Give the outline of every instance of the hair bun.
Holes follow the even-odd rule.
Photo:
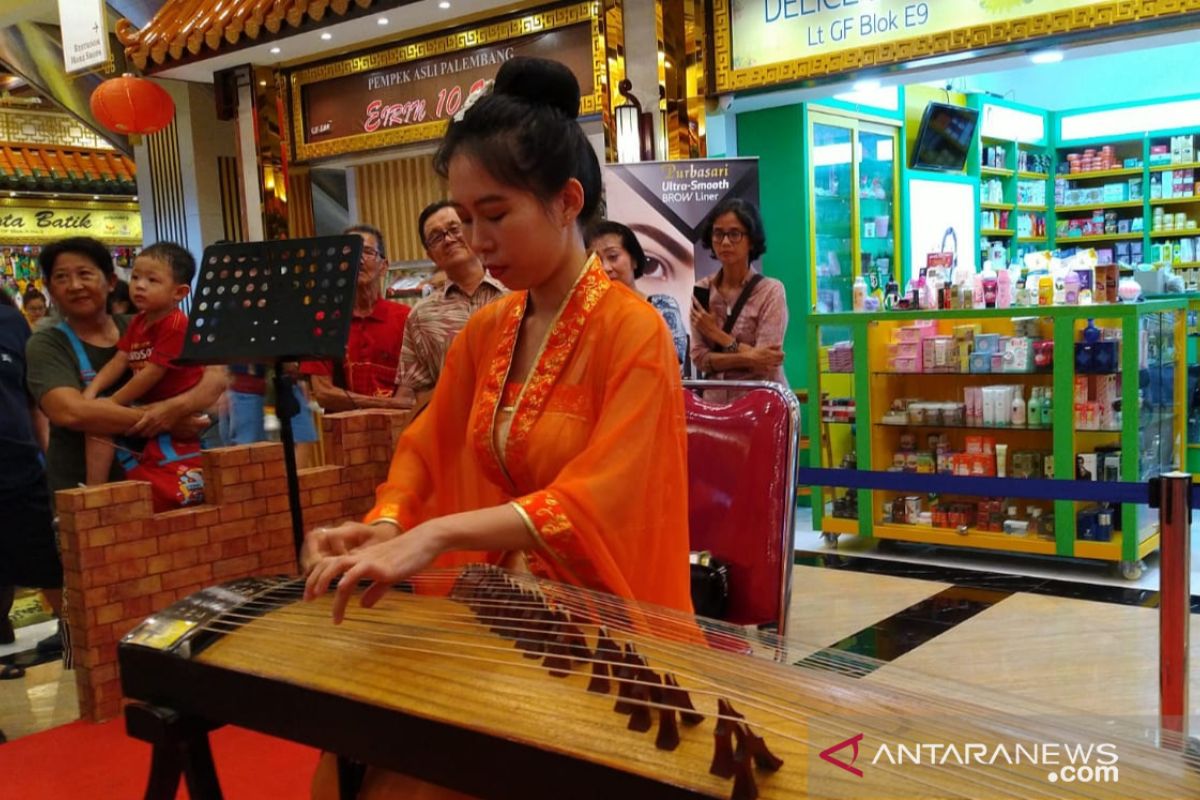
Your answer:
[[[516,57],[502,65],[495,78],[494,93],[520,99],[531,105],[555,108],[571,119],[578,118],[580,107],[580,87],[577,79],[568,67],[557,61],[533,57]]]

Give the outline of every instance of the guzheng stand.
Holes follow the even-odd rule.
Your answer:
[[[302,410],[293,392],[294,381],[285,366],[293,361],[343,361],[352,315],[362,247],[361,237],[351,235],[265,242],[216,244],[205,249],[198,273],[181,363],[212,365],[274,363],[276,408],[284,454],[294,544],[298,560],[304,532],[292,418]],[[151,772],[145,796],[146,800],[173,800],[182,775],[193,800],[222,800],[207,734],[218,725],[147,704],[134,703],[125,707],[127,733],[153,745]],[[361,775],[356,764],[339,763],[339,781],[345,798]]]

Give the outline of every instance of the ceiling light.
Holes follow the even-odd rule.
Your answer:
[[[443,10],[449,9],[451,7],[451,3],[447,0],[442,0],[438,3],[438,7]]]
[[[56,193],[54,193],[50,196],[53,198],[58,198],[59,195]]]
[[[1048,50],[1032,54],[1030,58],[1032,63],[1040,65],[1058,63],[1064,60],[1064,55],[1062,51],[1056,50]]]
[[[94,200],[99,200],[101,196],[97,195],[93,195],[92,198]]]
[[[263,87],[267,86],[267,81],[265,80],[260,80],[259,83],[260,86]]]
[[[280,54],[281,52],[281,48],[277,46],[270,48],[270,53],[274,55]]]
[[[377,24],[380,26],[385,26],[389,24],[389,19],[386,17],[381,17],[377,19]]]
[[[321,40],[328,41],[333,38],[331,33],[325,32],[320,35]]]
[[[10,191],[10,197],[16,197],[18,196],[18,192],[14,191]]]
[[[875,91],[881,88],[881,82],[877,79],[863,79],[854,82],[852,86],[853,91],[858,92],[866,92]]]

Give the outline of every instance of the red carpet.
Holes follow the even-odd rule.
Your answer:
[[[149,768],[151,748],[148,744],[125,736],[123,718],[100,724],[77,722],[0,745],[0,797],[29,800],[75,800],[86,797],[101,800],[139,800],[143,795]],[[227,726],[210,735],[218,775],[226,800],[298,800],[309,797],[310,781],[319,756],[315,749]],[[177,798],[188,798],[187,789],[181,789]]]

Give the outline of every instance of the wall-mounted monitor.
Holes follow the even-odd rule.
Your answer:
[[[913,151],[911,167],[917,169],[957,172],[963,170],[978,122],[978,110],[936,102],[930,102],[925,109]]]

